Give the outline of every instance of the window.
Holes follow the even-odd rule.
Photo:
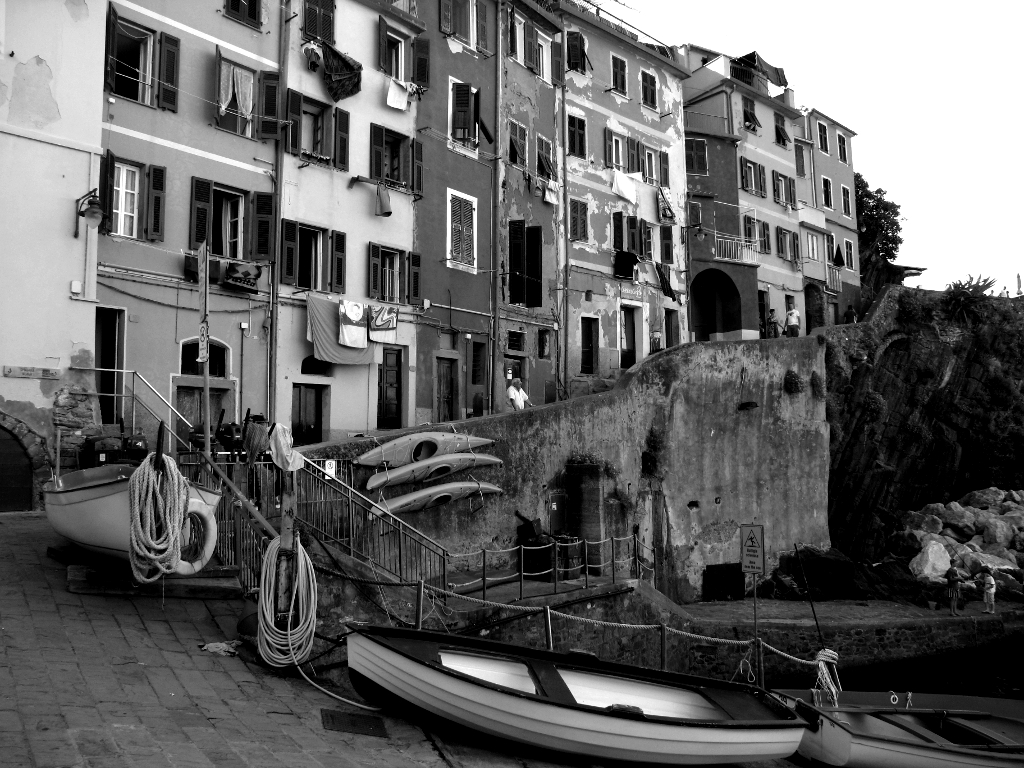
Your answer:
[[[261,28],[261,4],[260,0],[227,0],[224,9],[224,15],[228,17],[249,25],[257,29]]]
[[[607,133],[610,138],[611,155],[607,163],[613,167],[621,169],[625,168],[627,151],[625,145],[626,141],[625,137],[610,132],[610,129],[606,129]]]
[[[475,14],[475,0],[451,0],[451,26],[450,33],[467,44],[473,45]],[[446,31],[443,27],[444,22],[442,18],[442,31]]]
[[[510,163],[524,168],[528,166],[528,139],[527,130],[525,126],[510,119],[509,124],[509,161]]]
[[[620,331],[620,368],[627,369],[636,364],[636,338],[637,324],[636,320],[637,308],[622,305],[620,314],[622,319]]]
[[[781,227],[776,227],[776,254],[782,258],[787,258],[788,243],[791,241],[791,233]]]
[[[542,307],[543,285],[542,265],[543,257],[543,228],[538,226],[526,227],[524,220],[509,221],[509,303],[530,307]]]
[[[393,186],[409,187],[413,182],[413,170],[421,174],[422,156],[416,146],[417,142],[412,142],[405,136],[378,125],[370,125],[371,152],[370,175],[371,179],[384,181]]]
[[[379,298],[383,301],[397,303],[402,301],[401,292],[401,272],[403,252],[381,247],[380,252],[380,273],[381,285]]]
[[[744,233],[744,239],[747,243],[752,245],[755,244],[758,239],[758,233],[757,223],[753,216],[746,215],[743,217]]]
[[[707,141],[702,139],[695,139],[687,138],[685,141],[685,155],[686,169],[688,173],[704,174],[708,175]]]
[[[611,59],[611,72],[612,76],[611,89],[623,95],[627,95],[627,78],[626,61],[612,54]]]
[[[587,66],[589,59],[586,53],[586,41],[585,37],[581,32],[575,31],[569,31],[566,36],[567,38],[567,54],[566,65],[567,69],[585,74],[587,71]]]
[[[139,238],[139,207],[140,167],[118,162],[114,164],[113,187],[110,234],[117,236],[132,238]]]
[[[840,133],[837,133],[837,138],[838,156],[840,161],[848,164],[847,141],[846,136]]]
[[[538,176],[548,179],[554,179],[556,176],[554,169],[554,164],[552,154],[552,144],[545,138],[539,135],[536,137],[537,153],[537,172]]]
[[[218,70],[219,74],[218,91],[218,112],[216,121],[218,128],[246,137],[253,137],[253,106],[255,79],[255,72],[220,57],[220,51],[218,47]]]
[[[791,238],[791,256],[793,261],[796,262],[800,260],[800,237],[798,232],[793,232]]]
[[[449,78],[450,87],[449,92],[450,99],[449,110],[449,130],[448,134],[455,143],[466,147],[475,152],[480,142],[480,135],[489,142],[494,142],[490,132],[483,123],[480,114],[480,90],[470,84],[457,81],[453,78]]]
[[[533,22],[520,16],[515,15],[514,28],[510,30],[509,53],[512,58],[546,80],[550,79],[549,61],[551,60],[552,43],[550,38],[540,33]]]
[[[180,362],[180,374],[184,376],[199,376],[204,374],[205,364],[198,361],[199,347],[199,341],[187,341],[182,344]],[[227,351],[225,346],[211,339],[209,343],[209,358],[210,376],[217,378],[227,378]]]
[[[598,319],[583,317],[581,321],[581,351],[580,374],[593,374],[597,372],[598,352],[599,348]]]
[[[795,180],[787,176],[776,171],[772,171],[773,189],[773,197],[776,202],[784,206],[790,205],[795,206]]]
[[[415,253],[409,253],[370,242],[369,247],[368,292],[370,298],[395,303],[422,304],[420,289],[421,256]]]
[[[325,140],[325,127],[327,108],[322,104],[304,99],[302,106],[302,115],[300,133],[300,149],[303,154],[308,154],[329,159],[327,152],[327,144]]]
[[[643,165],[642,163],[643,177],[645,182],[652,185],[657,185],[657,162],[655,151],[645,147],[643,151]]]
[[[534,64],[532,68],[537,75],[546,81],[550,82],[551,78],[551,74],[549,64],[551,60],[551,40],[538,32],[536,36],[536,56]]]
[[[701,203],[693,201],[689,201],[687,204],[687,223],[691,228],[702,224],[702,210]]]
[[[585,158],[587,154],[586,129],[586,121],[583,117],[568,116],[568,154],[577,157]]]
[[[826,208],[833,209],[834,205],[832,183],[830,179],[823,176],[822,179],[822,200],[823,204]]]
[[[749,131],[755,131],[762,126],[756,116],[755,104],[754,100],[748,97],[742,97],[743,121],[743,127]]]
[[[307,38],[321,39],[329,43],[334,44],[334,0],[304,0],[303,34]]]
[[[806,173],[805,168],[804,148],[802,144],[795,144],[796,173],[798,177],[805,177]]]
[[[643,72],[641,73],[642,101],[643,106],[653,109],[657,109],[657,84],[656,79],[653,73]]]
[[[771,247],[770,226],[768,222],[762,221],[759,227],[759,249],[762,253],[769,254],[771,253]]]
[[[243,236],[244,228],[245,195],[234,191],[214,187],[212,202],[212,226],[209,235],[210,251],[212,255],[238,259],[245,257]]]
[[[807,257],[809,260],[818,261],[819,259],[818,244],[818,237],[813,233],[808,233],[807,239],[808,241],[808,250]]]
[[[825,154],[829,154],[829,142],[828,129],[826,124],[819,122],[817,123],[818,137],[818,142],[819,150]]]
[[[848,240],[844,240],[844,244],[846,268],[851,271],[856,271],[854,260],[854,250],[852,241]]]
[[[641,254],[646,261],[653,261],[653,233],[654,227],[645,220],[640,220],[640,226],[642,249]]]
[[[764,166],[741,157],[741,186],[745,191],[765,197],[767,197],[766,180],[766,172]]]
[[[113,77],[111,91],[115,96],[145,104],[151,104],[154,66],[154,33],[123,20],[116,19],[112,26],[113,40],[109,42]]]
[[[321,270],[322,266],[321,257],[322,234],[321,230],[299,225],[298,230],[298,241],[296,285],[299,289],[314,290],[319,290],[321,283]]]
[[[588,227],[588,205],[586,201],[578,200],[570,200],[570,240],[586,242],[589,238]]]
[[[679,344],[679,329],[678,310],[666,309],[664,313],[664,341],[665,349]]]
[[[396,79],[402,80],[405,71],[404,62],[404,41],[394,34],[388,32],[382,39],[383,45],[382,56],[382,60],[384,64],[384,72],[388,75]]]
[[[475,231],[476,199],[449,189],[449,227],[448,260],[449,266],[460,265],[475,268],[476,264],[475,243],[476,245]]]
[[[507,350],[509,351],[524,352],[526,347],[525,333],[520,331],[507,331]]]
[[[775,143],[776,143],[784,147],[788,146],[790,139],[789,135],[786,129],[786,124],[785,117],[779,113],[775,113],[774,117],[775,123]]]
[[[851,192],[849,188],[841,184],[842,208],[843,215],[847,217],[852,217],[852,209]]]
[[[542,359],[549,359],[551,356],[550,341],[550,331],[546,329],[540,329],[538,332],[538,357]]]
[[[674,248],[673,227],[670,225],[661,225],[660,229],[661,237],[661,262],[664,264],[672,264],[674,261]]]
[[[485,382],[487,363],[487,344],[483,342],[473,342],[472,347],[472,358],[471,385],[483,385]]]

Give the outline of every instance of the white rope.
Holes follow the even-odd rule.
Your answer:
[[[308,657],[312,649],[316,618],[317,585],[313,563],[297,538],[295,544],[296,568],[286,630],[279,630],[276,625],[274,612],[277,587],[277,566],[280,543],[279,537],[270,542],[264,554],[260,581],[259,602],[258,646],[261,657],[271,666],[280,667],[299,664]],[[291,628],[291,617],[295,615],[296,601],[298,612],[297,627]]]
[[[140,583],[152,583],[164,575],[176,572],[181,556],[181,533],[189,498],[189,484],[170,457],[162,456],[163,470],[162,476],[155,468],[155,453],[150,453],[129,478],[129,497],[131,517],[129,558],[134,578]]]
[[[823,691],[833,706],[838,706],[838,694],[841,689],[838,685],[838,672],[834,681],[828,665],[834,669],[838,659],[838,654],[831,649],[823,648],[817,652],[815,660],[818,666],[818,673],[816,687]]]

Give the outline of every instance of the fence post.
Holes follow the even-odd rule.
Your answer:
[[[588,542],[584,537],[583,542],[583,567],[585,584],[585,588],[589,588],[589,565]]]
[[[354,540],[355,536],[354,527],[354,516],[353,509],[352,490],[350,485],[346,484],[346,488],[348,516],[348,541],[350,557],[354,557]]]
[[[554,587],[554,594],[558,594],[558,543],[554,540],[551,545],[552,549],[552,575]]]
[[[280,547],[276,566],[278,574],[276,615],[280,616],[289,612],[290,608],[294,538],[295,499],[294,480],[294,472],[288,472],[284,474],[281,504],[281,512]],[[287,622],[286,626],[290,625],[290,614]]]
[[[403,567],[403,532],[400,527],[398,530],[398,575],[401,580],[405,580],[405,573]]]
[[[423,618],[424,583],[424,582],[421,578],[418,583],[416,617],[416,630],[422,630]]]
[[[667,671],[668,663],[667,638],[667,627],[665,623],[661,623],[661,671]]]
[[[518,548],[519,552],[519,582],[520,600],[522,600],[524,596],[524,550],[523,545],[520,544]]]
[[[611,548],[611,561],[612,583],[616,584],[616,547],[615,549],[616,541],[614,536],[609,537]]]
[[[238,567],[241,571],[243,564],[242,560],[243,556],[242,551],[242,509],[240,503],[232,498],[231,507],[234,513],[234,548],[234,565]]]
[[[634,551],[634,557],[636,577],[638,581],[642,581],[642,574],[640,560],[638,533],[633,533]]]
[[[551,651],[554,650],[554,646],[550,606],[545,606],[544,611],[547,650]]]
[[[482,599],[487,600],[487,552],[486,548],[482,548]]]

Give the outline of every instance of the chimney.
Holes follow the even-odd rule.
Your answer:
[[[784,91],[783,98],[785,105],[795,109],[795,95],[793,89],[787,87]]]

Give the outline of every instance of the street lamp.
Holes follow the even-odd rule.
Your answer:
[[[97,194],[98,189],[93,189],[76,200],[76,213],[74,237],[78,239],[80,229],[79,218],[84,218],[88,227],[94,230],[103,219],[104,213],[101,202]]]
[[[683,228],[684,231],[691,229],[696,229],[695,237],[699,241],[704,241],[706,234],[702,227],[701,222],[696,224],[688,225],[684,225]]]

